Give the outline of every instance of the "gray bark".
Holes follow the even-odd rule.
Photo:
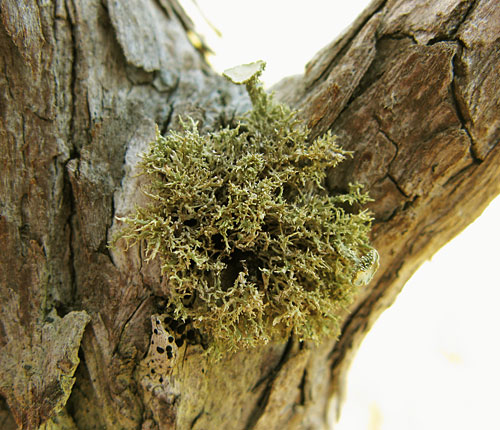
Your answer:
[[[136,161],[154,135],[155,122],[163,132],[175,126],[179,115],[195,116],[205,129],[213,128],[249,106],[241,91],[214,74],[186,36],[192,25],[175,0],[87,0],[1,0],[0,7],[0,141],[1,149],[0,234],[3,253],[0,265],[0,424],[1,428],[48,429],[318,429],[327,426],[329,405],[340,406],[347,369],[362,339],[381,312],[388,307],[417,267],[473,220],[500,191],[500,80],[500,9],[495,0],[376,0],[341,37],[319,52],[306,67],[304,75],[285,79],[276,87],[277,97],[298,108],[316,136],[332,129],[343,146],[356,154],[328,176],[331,190],[345,189],[349,182],[363,182],[375,201],[369,205],[375,216],[373,241],[381,256],[381,267],[371,284],[358,295],[345,317],[341,337],[316,345],[289,340],[286,345],[273,344],[229,356],[216,364],[205,362],[200,345],[185,346],[172,385],[148,391],[139,364],[147,353],[151,331],[151,318],[162,306],[161,280],[156,263],[144,263],[140,249],[110,251],[106,246],[119,217],[141,202]]]

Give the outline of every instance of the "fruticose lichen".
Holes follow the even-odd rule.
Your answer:
[[[297,118],[297,112],[277,103],[263,89],[258,80],[264,63],[259,62],[226,71],[225,76],[234,83],[245,84],[254,108],[238,119],[237,125],[201,135],[196,123],[188,118],[184,120],[181,132],[171,131],[165,136],[158,134],[142,161],[142,170],[149,180],[145,193],[152,199],[149,207],[136,207],[136,212],[123,219],[125,226],[116,239],[124,237],[129,245],[143,242],[148,259],[158,259],[168,285],[166,293],[173,318],[192,321],[214,350],[220,352],[288,338],[293,333],[298,339],[319,341],[324,335],[337,336],[340,315],[359,286],[369,282],[378,265],[378,255],[369,242],[371,219],[369,213],[355,209],[369,200],[359,185],[352,185],[348,193],[332,195],[325,187],[326,170],[334,167],[350,154],[339,147],[330,133],[310,142],[308,129]]]

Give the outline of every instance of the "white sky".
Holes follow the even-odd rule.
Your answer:
[[[500,429],[500,417],[497,412],[500,400],[500,350],[498,330],[500,326],[500,282],[498,274],[500,251],[500,200],[498,197],[474,224],[445,247],[418,271],[404,289],[393,306],[382,315],[363,343],[350,372],[347,399],[337,430],[441,430]],[[262,59],[268,63],[263,79],[268,87],[285,76],[301,73],[305,64],[321,48],[332,40],[353,21],[369,1],[365,0],[338,1],[330,0],[196,0],[205,17],[223,34],[220,39],[201,18],[192,0],[182,0],[184,6],[216,55],[211,61],[215,69],[220,71],[236,65]]]
[[[220,72],[233,66],[258,60],[263,60],[268,64],[262,78],[266,86],[270,86],[285,76],[302,73],[304,66],[316,52],[333,39],[357,17],[359,13],[370,1],[363,0],[335,1],[331,0],[183,0],[182,4],[190,16],[196,19],[197,28],[216,55],[211,60],[213,67]],[[219,38],[203,20],[200,11],[211,24],[223,35]],[[199,10],[193,5],[199,4]]]

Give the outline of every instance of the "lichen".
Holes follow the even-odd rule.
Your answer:
[[[350,154],[339,147],[331,133],[311,141],[307,127],[300,122],[296,112],[274,101],[263,89],[258,79],[264,65],[260,62],[226,72],[226,78],[246,85],[253,107],[233,125],[205,134],[200,133],[196,123],[188,118],[181,121],[182,131],[171,131],[164,137],[159,132],[142,159],[142,171],[149,179],[145,192],[152,203],[121,219],[125,226],[113,240],[125,239],[128,246],[143,242],[148,260],[157,259],[167,280],[165,292],[173,318],[190,321],[204,335],[213,351],[227,351],[288,338],[292,334],[299,339],[319,341],[323,336],[336,336],[339,330],[339,318],[359,286],[369,282],[378,264],[378,255],[369,242],[371,219],[369,212],[357,209],[369,200],[360,185],[351,185],[347,194],[333,194],[325,188],[326,170],[333,168]]]

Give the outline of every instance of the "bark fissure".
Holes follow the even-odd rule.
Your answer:
[[[470,154],[474,161],[480,163],[482,160],[477,152],[474,148],[474,140],[467,126],[467,121],[470,121],[470,116],[465,107],[459,101],[457,95],[457,85],[456,80],[457,58],[462,54],[462,48],[459,43],[459,48],[457,53],[453,58],[452,63],[453,67],[452,71],[453,75],[453,79],[451,83],[450,93],[452,98],[457,116],[461,124],[461,127],[467,135],[470,142]]]
[[[70,180],[68,170],[68,164],[73,160],[70,158],[62,164],[63,186],[62,184],[64,204],[68,207],[68,212],[63,225],[67,228],[69,233],[67,241],[68,257],[68,265],[67,270],[68,270],[70,286],[69,287],[69,295],[70,303],[75,303],[76,289],[77,288],[76,281],[77,272],[75,258],[75,252],[74,248],[76,245],[76,241],[74,229],[74,218],[76,215],[76,206],[75,199]],[[71,306],[69,303],[64,306]],[[79,307],[76,305],[75,309]]]
[[[379,40],[391,40],[400,41],[406,39],[410,41],[414,45],[419,45],[419,44],[414,35],[407,33],[405,33],[401,31],[402,32],[389,33],[385,33],[383,37]]]
[[[72,3],[72,0],[65,0],[65,4],[66,12],[68,17],[67,22],[68,23],[71,37],[71,43],[72,49],[71,54],[72,56],[70,60],[72,65],[71,68],[71,73],[69,86],[71,90],[71,106],[69,114],[70,118],[69,128],[70,138],[68,143],[70,144],[70,157],[78,159],[79,157],[79,148],[77,147],[75,139],[76,129],[75,125],[77,108],[76,109],[77,97],[77,87],[78,83],[77,74],[78,61],[77,60],[78,56],[77,39],[75,32],[76,32],[76,25],[74,21],[75,17],[75,14],[69,4]]]
[[[463,14],[461,18],[454,29],[453,29],[451,35],[450,33],[450,38],[457,40],[456,35],[462,25],[467,21],[474,10],[477,6],[480,0],[471,0],[470,4],[469,5]]]
[[[267,386],[271,385],[273,380],[286,361],[290,355],[294,341],[292,336],[291,336],[285,346],[285,347],[277,364],[273,367],[269,373],[265,375],[257,381],[255,385],[250,389],[255,392],[259,386],[265,382]]]
[[[269,401],[270,395],[273,388],[273,384],[277,377],[281,369],[289,358],[292,352],[295,341],[292,335],[286,345],[279,361],[276,366],[272,369],[270,373],[256,383],[256,384],[252,389],[254,392],[261,384],[265,382],[266,386],[265,388],[259,397],[247,423],[244,427],[246,430],[250,430],[254,429],[259,420],[262,416]]]
[[[201,410],[195,417],[192,421],[190,425],[190,429],[192,430],[196,424],[203,414],[204,414],[205,410],[203,407]]]
[[[153,296],[149,295],[151,296],[144,297],[139,303],[130,315],[125,321],[121,328],[120,334],[118,336],[118,340],[112,353],[114,355],[116,355],[121,344],[123,340],[124,331],[126,330],[127,326],[130,322],[137,314],[139,310],[144,304],[147,300],[151,299]],[[140,357],[143,358],[145,357]]]
[[[299,387],[300,393],[300,397],[298,403],[299,405],[304,406],[305,406],[308,399],[308,397],[306,393],[307,375],[307,368],[305,368],[302,375],[301,381]]]
[[[165,119],[162,123],[160,129],[160,130],[162,134],[166,134],[171,124],[174,110],[174,104],[175,103],[171,102],[169,104],[170,108],[169,109],[168,114]]]
[[[377,39],[375,47],[376,51],[375,57],[371,64],[368,68],[364,74],[355,90],[337,117],[341,117],[345,112],[349,110],[354,101],[363,95],[367,89],[378,81],[384,74],[385,70],[380,71],[379,73],[372,76],[374,66],[376,63],[380,54],[379,53],[379,45],[383,42],[389,40],[400,40],[405,39],[411,40],[412,44],[416,44],[415,40],[411,37],[392,37],[389,35],[384,35]],[[377,120],[376,116],[373,117]]]
[[[382,127],[380,118],[376,115],[372,116],[376,122],[378,126],[378,131],[392,144],[395,149],[394,155],[387,165],[387,169],[385,177],[389,179],[393,183],[397,189],[401,194],[403,196],[408,199],[411,199],[411,196],[407,194],[399,184],[397,180],[390,173],[392,165],[397,158],[398,157],[399,147],[398,145],[389,135]],[[394,213],[399,209],[395,208],[394,212],[384,221],[389,221],[393,217]]]
[[[481,164],[482,160],[477,161],[475,158],[473,163],[467,166],[466,166],[455,174],[451,176],[450,177],[444,184],[444,186],[449,187],[450,187],[450,192],[453,194],[457,189],[460,185],[461,180],[465,177],[466,172],[470,170],[471,169],[473,169],[480,164]]]
[[[307,75],[311,73],[308,69],[312,68],[310,64],[316,61],[316,58],[312,59],[306,66],[306,90],[314,86],[319,82],[323,81],[331,72],[338,60],[344,57],[354,39],[357,37],[361,30],[375,15],[383,10],[388,0],[379,0],[373,2],[356,21],[344,35],[345,36],[340,39],[335,40],[333,44],[328,46],[328,50],[334,51],[335,55],[330,60],[328,64],[320,74],[314,73],[314,79],[310,79]],[[325,48],[319,52],[323,55]]]
[[[387,173],[386,178],[387,178],[394,184],[397,189],[401,194],[403,196],[406,198],[410,199],[412,197],[408,195],[407,195],[398,183],[398,181],[389,173]],[[389,220],[390,220],[390,218],[386,219]]]

